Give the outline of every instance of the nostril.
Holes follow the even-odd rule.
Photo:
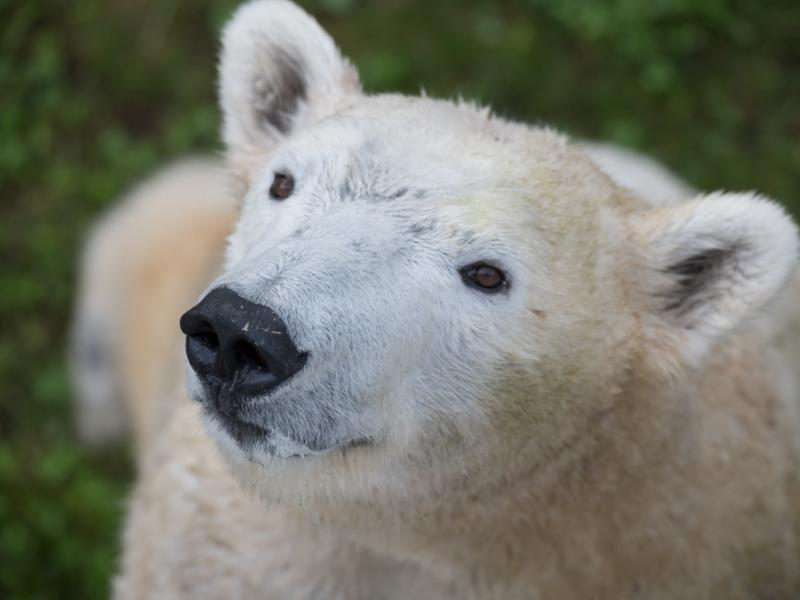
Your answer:
[[[255,347],[251,343],[244,339],[240,339],[232,346],[232,352],[236,361],[241,368],[248,369],[254,369],[263,372],[270,372],[271,370],[268,363]]]
[[[217,335],[212,331],[208,331],[210,332],[199,333],[192,336],[197,340],[197,342],[212,352],[216,352],[219,348],[220,343]]]
[[[186,337],[186,353],[190,364],[197,373],[203,376],[209,376],[214,370],[214,365],[216,361],[218,343],[214,348],[210,345],[217,337],[212,334],[193,334]]]

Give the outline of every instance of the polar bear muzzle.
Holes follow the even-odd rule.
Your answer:
[[[186,334],[186,353],[189,363],[205,388],[210,409],[218,413],[228,421],[237,421],[241,410],[245,409],[249,398],[263,396],[300,371],[306,363],[309,354],[297,349],[283,320],[270,307],[250,302],[228,287],[217,287],[206,295],[198,304],[183,315],[180,321],[181,330]]]

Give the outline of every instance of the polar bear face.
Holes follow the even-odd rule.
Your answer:
[[[221,93],[230,163],[245,186],[239,224],[230,239],[225,269],[187,321],[190,395],[202,405],[209,430],[245,481],[273,498],[291,501],[370,499],[381,493],[406,497],[436,494],[447,487],[488,485],[528,459],[539,460],[559,445],[562,435],[612,407],[638,370],[667,380],[686,368],[698,368],[717,343],[776,295],[790,274],[798,253],[795,229],[776,205],[748,195],[706,197],[679,205],[651,207],[615,184],[581,151],[557,133],[499,120],[472,105],[398,96],[367,96],[360,91],[356,74],[318,25],[293,4],[279,0],[245,4],[226,29],[221,71]]]

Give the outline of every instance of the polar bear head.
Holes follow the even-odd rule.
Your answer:
[[[328,505],[387,496],[412,499],[450,488],[489,485],[522,462],[552,457],[565,431],[579,430],[620,400],[635,380],[676,382],[685,371],[700,368],[717,346],[779,293],[797,262],[797,236],[793,224],[776,204],[752,194],[716,194],[658,206],[619,187],[578,148],[554,131],[506,121],[468,103],[362,92],[355,70],[313,19],[288,1],[264,0],[243,5],[224,32],[220,90],[229,161],[243,187],[240,221],[228,244],[226,267],[199,304],[185,315],[190,395],[202,405],[209,430],[244,480],[272,497],[297,503],[323,498]]]

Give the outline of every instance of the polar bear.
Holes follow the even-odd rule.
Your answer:
[[[211,211],[194,210],[184,198],[226,186],[170,171],[131,204],[144,207],[136,226],[161,218],[155,197],[186,208],[165,245],[141,244],[125,256],[171,272],[153,283],[99,261],[127,285],[139,286],[150,304],[99,302],[89,283],[81,315],[97,314],[116,326],[106,339],[110,355],[146,365],[145,392],[133,369],[118,368],[124,397],[140,396],[139,475],[127,524],[117,597],[246,597],[711,598],[792,597],[800,592],[800,428],[797,381],[800,362],[796,227],[776,204],[753,193],[696,195],[656,165],[607,146],[577,146],[555,131],[506,121],[468,103],[362,93],[356,72],[312,18],[285,0],[259,0],[240,7],[225,31],[219,83],[231,184]],[[123,322],[163,325],[181,295],[188,305],[233,219],[222,270],[183,316],[189,403],[175,379],[181,360],[177,348]],[[182,255],[193,264],[186,279],[166,248],[199,247]],[[102,225],[95,239],[119,239],[132,222]]]

